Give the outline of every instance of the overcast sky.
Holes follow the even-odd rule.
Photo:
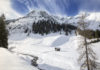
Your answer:
[[[36,9],[40,9],[45,10],[51,13],[52,14],[60,15],[65,16],[65,15],[68,16],[73,16],[77,15],[80,11],[95,12],[100,12],[100,0],[0,0],[0,13],[2,13],[6,14],[7,18],[16,18],[22,16],[26,14],[32,10]]]

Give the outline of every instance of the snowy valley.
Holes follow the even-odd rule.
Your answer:
[[[7,28],[9,32],[8,42],[9,44],[8,49],[9,51],[6,50],[2,48],[0,48],[0,54],[0,58],[2,58],[3,60],[0,59],[0,63],[1,63],[0,66],[3,66],[1,62],[3,62],[9,63],[10,66],[6,67],[8,68],[2,69],[5,67],[0,67],[1,68],[0,70],[8,70],[6,69],[13,70],[49,70],[80,70],[80,65],[78,61],[78,60],[80,53],[78,52],[78,48],[80,40],[79,41],[80,35],[76,35],[75,31],[77,30],[69,29],[70,31],[66,34],[61,28],[61,33],[60,31],[56,32],[51,32],[47,34],[42,35],[37,33],[36,34],[32,31],[32,27],[34,22],[36,23],[41,20],[49,20],[50,22],[54,22],[61,25],[61,24],[66,23],[64,24],[69,24],[73,26],[77,27],[78,24],[77,24],[80,18],[80,16],[81,14],[78,15],[73,17],[64,17],[64,18],[56,16],[51,15],[44,11],[35,11],[35,10],[31,12],[24,17],[22,17],[13,21],[11,21],[7,24]],[[100,20],[97,18],[100,18],[98,14],[94,15],[94,13],[90,13],[89,15],[88,13],[86,20],[89,24],[89,25],[88,29],[96,30],[96,29],[100,30]],[[100,62],[100,42],[96,42],[98,43],[93,43],[93,48],[97,56],[97,62]],[[32,55],[38,57],[37,63],[38,65],[38,67],[32,66],[31,64],[31,60],[34,58],[29,55]],[[60,51],[55,51],[55,48],[60,48]],[[3,59],[3,58],[8,58],[7,60]],[[93,17],[96,17],[97,20],[93,20],[96,19]],[[1,54],[3,51],[4,53],[5,54]],[[14,63],[17,62],[16,64]],[[28,55],[25,55],[26,54]],[[16,65],[13,65],[14,64]],[[10,67],[11,66],[13,67]]]

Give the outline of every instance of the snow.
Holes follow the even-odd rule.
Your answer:
[[[77,41],[76,39],[77,37],[73,35],[69,36],[61,35],[54,33],[56,34],[50,34],[46,36],[45,34],[45,36],[37,35],[32,34],[32,35],[23,39],[19,40],[16,38],[19,36],[16,36],[15,40],[11,38],[9,40],[9,47],[16,47],[13,50],[14,52],[19,53],[32,54],[30,55],[38,56],[39,58],[38,62],[39,66],[39,68],[47,70],[72,70],[76,69],[79,70],[79,66],[77,62],[78,56],[78,52],[76,51],[77,49]],[[55,47],[57,47],[61,48],[61,51],[59,52],[55,51]]]
[[[63,34],[56,33],[52,33],[48,35],[40,36],[42,35],[30,33],[28,37],[26,32],[25,34],[24,32],[26,28],[29,28],[31,31],[32,29],[32,23],[42,19],[52,19],[52,18],[61,23],[62,22],[64,22],[72,24],[76,26],[77,26],[77,22],[79,21],[79,15],[74,17],[69,17],[66,19],[64,18],[62,19],[58,17],[53,17],[48,14],[47,14],[44,12],[43,11],[41,16],[41,12],[37,11],[39,12],[34,11],[36,12],[32,11],[34,12],[32,12],[26,16],[17,20],[16,21],[9,24],[8,27],[11,27],[11,29],[9,29],[10,34],[9,37],[9,48],[14,48],[10,51],[12,51],[15,53],[4,54],[9,56],[9,54],[13,55],[8,59],[11,60],[13,63],[13,59],[17,59],[16,60],[25,62],[26,64],[24,64],[25,66],[26,65],[30,68],[27,70],[31,70],[30,67],[31,69],[30,60],[32,59],[27,56],[22,55],[19,53],[27,54],[39,57],[38,64],[39,68],[46,70],[80,70],[80,66],[77,60],[78,60],[79,54],[78,50],[77,50],[79,42],[79,36],[76,36],[74,33],[70,34],[67,36],[62,33]],[[93,30],[100,29],[99,24],[100,26],[99,21],[95,21],[92,19],[88,19],[91,18],[92,18],[90,14],[87,18],[87,20],[90,24],[89,29],[95,29]],[[96,43],[92,45],[94,45],[94,49],[96,53],[98,58],[98,62],[100,62],[100,56],[99,58],[100,52],[99,53],[100,47],[99,48],[100,43]],[[55,48],[59,48],[62,50],[60,51],[55,51]],[[17,70],[20,70],[16,67],[21,68],[16,65],[15,65]],[[19,62],[17,63],[20,63],[23,67],[23,63]],[[2,58],[5,57],[7,56],[2,56]],[[5,59],[4,59],[5,61],[7,60]],[[28,61],[29,64],[27,64]],[[45,16],[43,15],[46,14]],[[1,62],[4,63],[6,62]],[[6,52],[5,50],[4,52]],[[12,63],[11,65],[13,65]]]
[[[38,22],[40,20],[49,20],[55,22],[62,23],[71,24],[75,26],[78,26],[77,22],[78,23],[80,19],[80,16],[83,14],[81,13],[75,16],[71,17],[64,17],[54,16],[47,13],[48,12],[38,10],[37,12],[37,10],[33,10],[33,11],[26,15],[26,16],[15,20],[15,22],[11,22],[8,26],[8,28],[12,28],[8,30],[10,30],[10,33],[16,33],[14,32],[20,33],[18,32],[24,33],[25,29],[27,29],[28,28],[31,32],[32,30],[32,25],[34,22]],[[86,22],[90,24],[88,28],[88,29],[97,30],[95,29],[100,29],[100,25],[99,27],[100,23],[99,19],[100,17],[100,13],[87,13]]]
[[[78,50],[76,49],[78,49],[79,41],[80,41],[79,38],[81,36],[76,36],[73,34],[67,36],[62,34],[61,35],[57,33],[50,33],[52,34],[42,36],[38,34],[32,34],[29,36],[27,36],[22,39],[20,39],[19,34],[12,34],[11,38],[10,36],[9,39],[9,48],[14,47],[16,48],[12,49],[12,51],[14,51],[16,53],[22,53],[32,55],[39,57],[39,59],[37,63],[38,63],[39,68],[46,70],[80,70],[80,66],[77,60],[78,60],[79,54]],[[99,53],[100,48],[100,46],[99,48],[100,43],[96,43],[92,45],[94,45],[94,51],[96,52],[98,60],[96,61],[100,62],[100,56],[99,58],[100,52]],[[31,60],[31,58],[27,58],[24,56],[20,55],[19,57],[23,58],[24,60],[29,61]],[[60,51],[55,51],[55,47],[59,48],[62,50]],[[21,34],[22,36],[24,35],[22,34]]]
[[[93,48],[96,54],[96,55],[99,63],[100,61],[100,42],[93,44]]]
[[[13,54],[6,49],[2,48],[0,48],[0,70],[38,70],[38,69],[32,66],[27,62],[26,62],[20,58],[16,55]]]
[[[100,21],[99,17],[100,19],[100,12],[94,12],[90,13],[90,15],[86,18],[89,20],[91,20],[94,21],[92,20],[96,21]]]

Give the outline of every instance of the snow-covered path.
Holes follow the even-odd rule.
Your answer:
[[[29,63],[26,62],[20,58],[18,56],[11,53],[7,50],[3,48],[0,48],[0,70],[39,70],[37,69],[29,64]]]

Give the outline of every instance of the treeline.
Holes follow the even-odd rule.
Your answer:
[[[72,25],[68,24],[60,24],[56,22],[48,20],[41,20],[37,22],[35,22],[33,23],[32,28],[32,32],[36,34],[42,34],[40,35],[48,34],[52,32],[52,33],[59,32],[61,33],[63,30],[67,36],[69,32],[70,34],[71,32],[71,31],[76,29],[76,27]]]
[[[96,29],[98,30],[89,30],[81,31],[83,30],[78,30],[80,35],[85,36],[89,39],[96,38],[100,38],[100,30]],[[85,33],[84,34],[84,32],[85,32]]]

